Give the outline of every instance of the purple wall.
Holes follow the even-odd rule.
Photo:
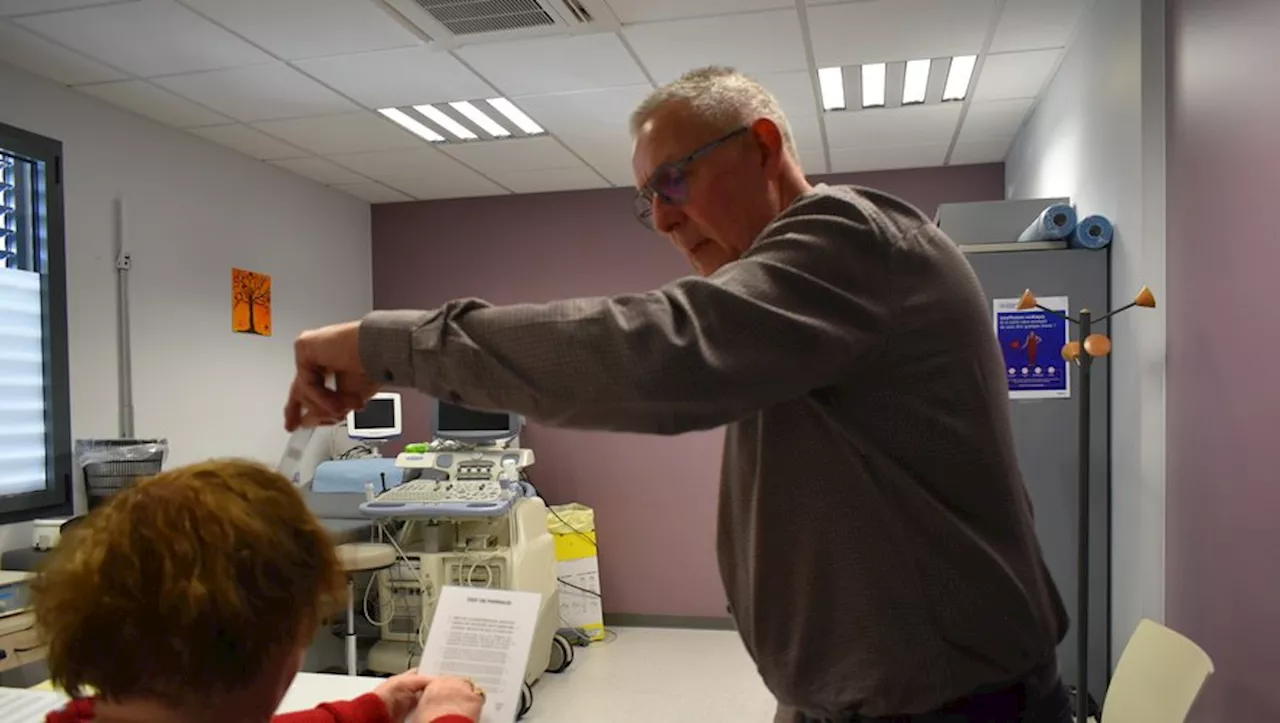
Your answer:
[[[1277,432],[1280,428],[1280,385],[1265,365],[1280,355],[1280,319],[1273,286],[1280,260],[1275,220],[1275,193],[1280,187],[1280,99],[1274,77],[1280,58],[1275,32],[1280,26],[1280,3],[1275,0],[1175,0],[1169,4],[1168,206],[1167,523],[1166,563],[1168,623],[1204,647],[1218,668],[1196,710],[1195,721],[1257,723],[1280,721],[1280,561],[1280,479],[1277,475]]]
[[[624,188],[594,191],[423,202],[374,206],[372,221],[374,300],[376,308],[429,308],[456,297],[477,296],[494,303],[535,302],[574,297],[644,291],[689,272],[682,258],[665,240],[642,227],[632,215],[632,192]],[[577,501],[595,508],[600,531],[602,582],[606,611],[632,614],[724,617],[725,603],[713,549],[721,435],[719,431],[668,438],[558,430],[532,426],[521,440],[538,454],[530,475],[549,504]],[[932,215],[939,203],[996,200],[1003,198],[1003,164],[973,166],[832,176],[821,180],[872,186],[900,196]],[[405,439],[427,439],[430,434],[429,404],[424,396],[406,397]]]

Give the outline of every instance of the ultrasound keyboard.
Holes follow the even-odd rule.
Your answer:
[[[496,481],[450,481],[414,480],[395,487],[379,495],[375,501],[390,502],[418,502],[425,503],[448,502],[496,501],[503,497],[503,491],[500,483]]]
[[[384,492],[373,500],[360,505],[362,514],[372,517],[455,518],[490,517],[503,514],[510,508],[514,495],[503,488],[502,483],[493,480],[473,481],[420,479],[407,482]]]

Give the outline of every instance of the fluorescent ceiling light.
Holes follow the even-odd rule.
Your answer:
[[[440,110],[431,105],[414,105],[414,109],[441,127],[447,132],[462,140],[470,140],[478,138],[476,134]]]
[[[925,103],[931,64],[931,59],[909,61],[906,67],[902,105]]]
[[[846,108],[846,103],[842,67],[832,67],[820,68],[818,72],[823,109],[827,111],[836,110],[842,110]]]
[[[396,123],[405,129],[430,142],[443,142],[447,139],[397,108],[385,108],[377,110],[380,114]]]
[[[507,99],[499,97],[488,99],[486,102],[513,123],[525,133],[531,135],[545,133],[544,129]]]
[[[451,102],[450,106],[470,120],[491,136],[498,137],[507,137],[511,135],[509,131],[491,118],[471,103],[466,101]]]
[[[943,101],[960,100],[965,99],[976,62],[976,56],[958,56],[952,59],[943,95]]]
[[[862,85],[862,102],[863,108],[885,106],[886,65],[882,62],[877,64],[866,64],[861,67]]]

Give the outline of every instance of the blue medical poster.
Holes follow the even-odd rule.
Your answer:
[[[1017,311],[1018,299],[997,299],[992,302],[995,330],[1002,350],[1010,399],[1059,399],[1070,398],[1070,376],[1067,363],[1060,353],[1068,340],[1068,322],[1063,318],[1039,309]],[[1055,297],[1041,297],[1036,300],[1041,305],[1066,315],[1069,309],[1068,296]]]

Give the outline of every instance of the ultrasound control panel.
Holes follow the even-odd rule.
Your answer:
[[[426,477],[436,479],[442,476],[447,480],[517,482],[520,470],[533,464],[534,460],[532,451],[527,449],[481,449],[432,453],[402,453],[397,457],[396,466],[405,469],[405,481]]]
[[[402,484],[361,505],[360,510],[365,516],[434,519],[453,519],[501,516],[508,511],[515,500],[523,494],[520,482],[520,470],[534,462],[532,451],[525,449],[475,449],[434,453],[403,453],[397,456],[396,466],[405,470]]]

